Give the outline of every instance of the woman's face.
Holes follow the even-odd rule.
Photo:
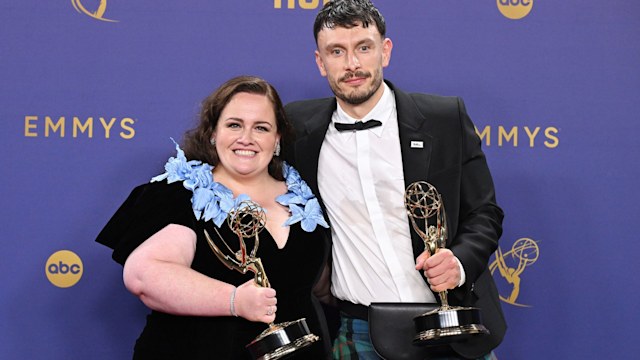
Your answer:
[[[216,142],[216,148],[219,159],[216,171],[223,171],[234,177],[250,177],[268,174],[268,166],[273,156],[274,150],[280,138],[277,130],[276,119],[272,104],[266,96],[262,95],[242,92],[233,96],[222,112],[218,120],[216,128],[212,136]]]

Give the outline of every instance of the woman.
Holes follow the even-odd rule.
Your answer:
[[[246,346],[273,322],[280,323],[305,318],[312,333],[322,339],[293,354],[302,359],[325,358],[328,338],[321,309],[311,290],[320,277],[329,250],[321,227],[328,227],[316,199],[294,169],[279,159],[280,148],[289,142],[292,131],[286,119],[280,98],[272,86],[260,78],[244,76],[227,81],[204,101],[198,126],[185,134],[184,151],[176,144],[177,156],[170,158],[165,167],[166,172],[134,190],[99,235],[97,241],[114,249],[113,258],[124,266],[123,275],[125,287],[152,310],[145,327],[135,346],[134,359],[251,359]],[[262,262],[271,287],[256,286],[251,271],[245,274],[231,270],[217,258],[207,241],[205,230],[219,249],[230,253],[225,244],[238,251],[239,238],[228,225],[226,219],[240,201],[249,198],[266,212],[265,228],[261,233],[256,255]],[[252,239],[244,239],[249,250],[256,246]]]

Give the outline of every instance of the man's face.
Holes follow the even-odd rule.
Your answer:
[[[387,38],[382,38],[376,26],[371,24],[365,28],[360,25],[350,28],[339,27],[329,28],[325,27],[318,33],[317,42],[318,48],[315,53],[316,62],[322,76],[327,77],[330,86],[339,101],[352,105],[361,105],[370,99],[379,89],[382,94],[381,86],[383,79],[383,68],[389,64],[392,46],[391,40]]]

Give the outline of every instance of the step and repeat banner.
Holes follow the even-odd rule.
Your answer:
[[[110,259],[110,251],[93,240],[132,188],[163,172],[164,161],[175,152],[170,137],[178,138],[195,124],[200,101],[224,81],[239,74],[258,75],[275,84],[285,102],[333,95],[315,66],[312,22],[323,0],[145,1],[103,0],[11,1],[0,4],[0,137],[2,174],[0,178],[2,233],[0,245],[0,359],[130,359],[133,345],[143,326],[147,309],[123,287],[121,267]],[[638,194],[640,135],[640,3],[636,1],[568,0],[377,0],[394,43],[393,56],[384,76],[403,90],[462,96],[481,137],[495,181],[499,203],[505,209],[504,235],[490,263],[509,326],[506,338],[496,351],[499,359],[632,359],[640,350],[635,332],[640,321],[638,267],[640,198]]]

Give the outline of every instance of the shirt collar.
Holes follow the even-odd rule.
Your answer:
[[[337,108],[332,119],[333,122],[354,123],[359,120],[364,121],[372,119],[378,120],[382,122],[382,126],[375,127],[367,130],[373,132],[376,136],[381,137],[385,126],[391,118],[395,105],[395,101],[392,90],[389,88],[387,84],[383,82],[384,90],[382,96],[372,110],[361,119],[356,119],[348,115],[341,107],[339,103],[337,104]],[[350,132],[346,134],[354,134]]]

